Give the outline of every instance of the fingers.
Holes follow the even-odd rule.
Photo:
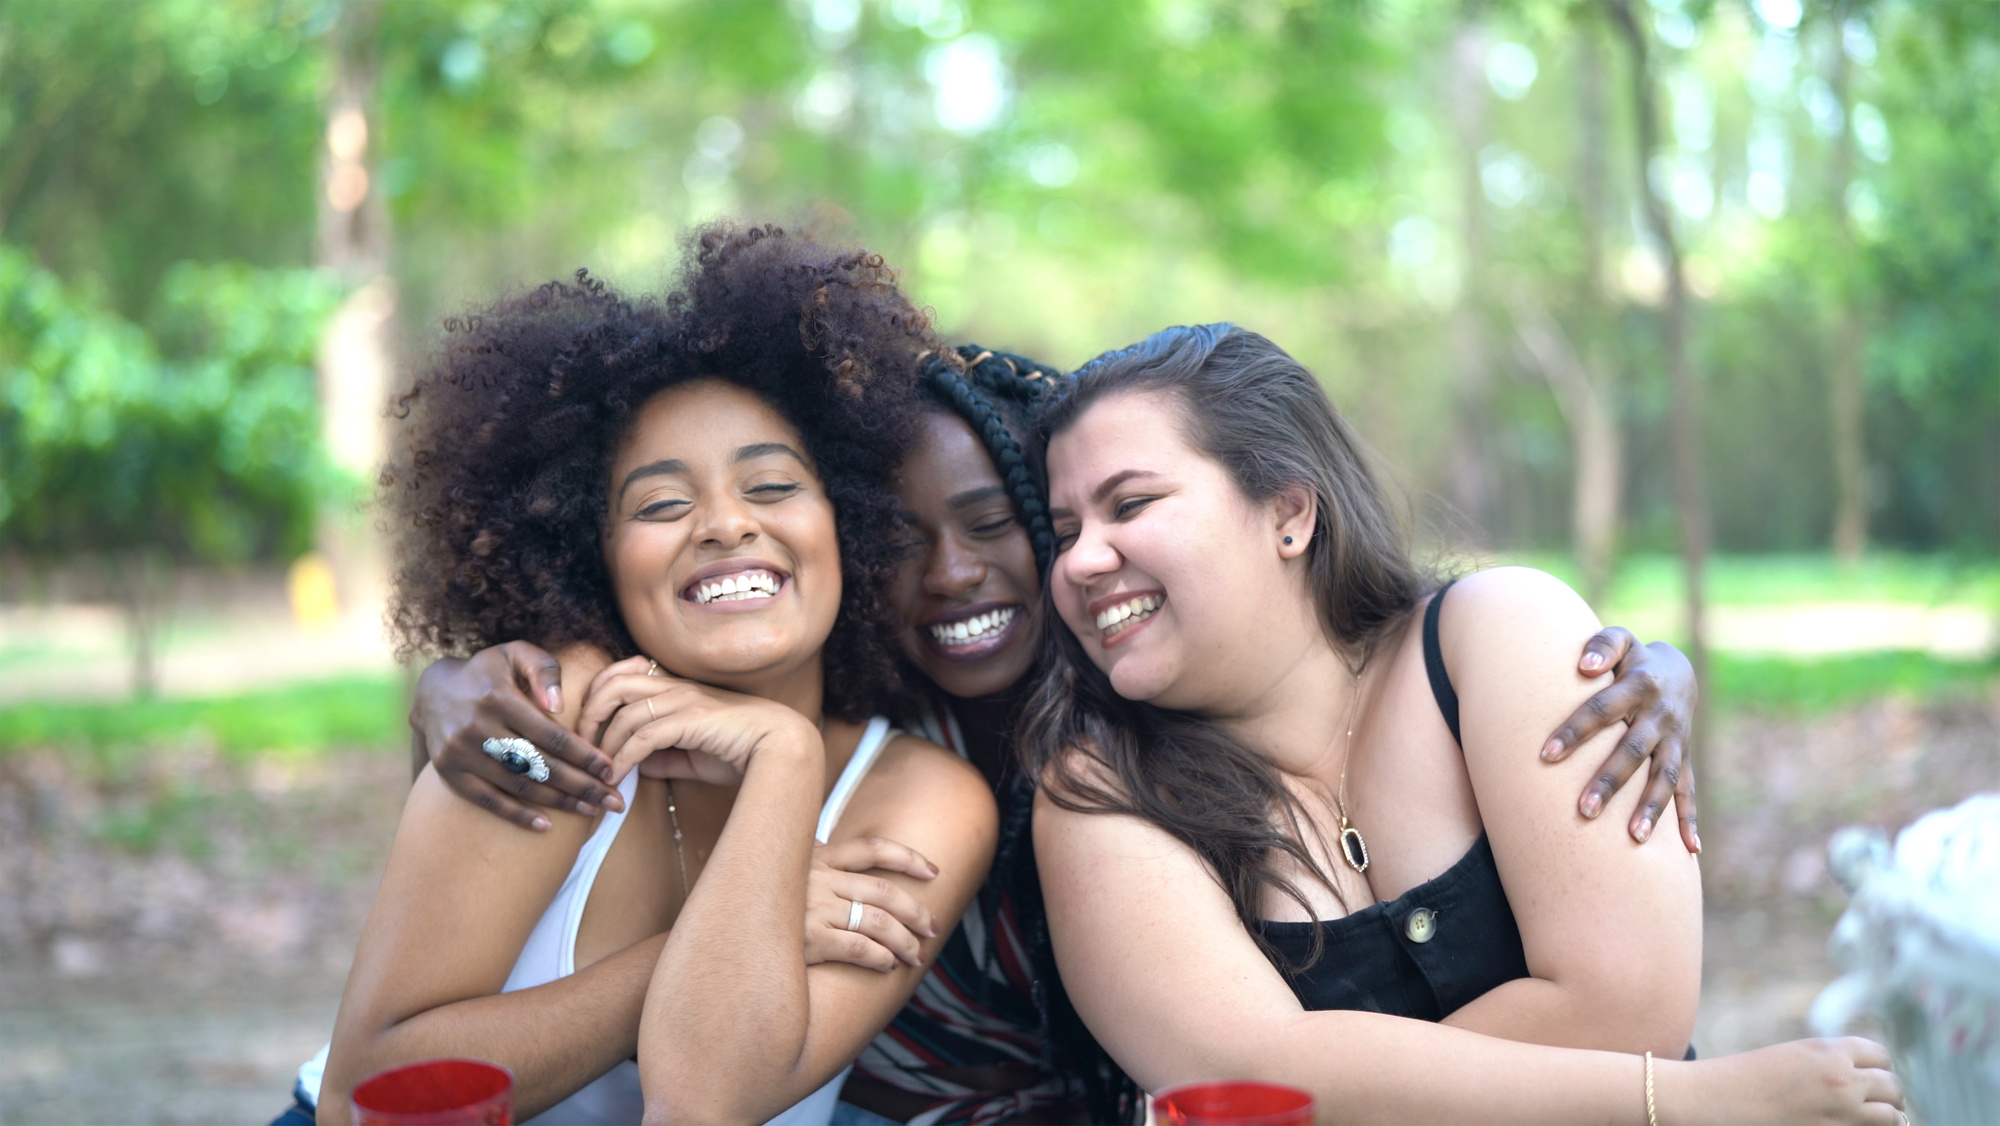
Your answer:
[[[512,641],[501,646],[513,674],[514,681],[532,693],[533,697],[551,715],[561,713],[561,667],[557,659],[543,649],[524,641]]]
[[[1636,638],[1631,632],[1621,627],[1609,626],[1599,631],[1586,644],[1578,666],[1583,674],[1593,677],[1617,666],[1623,661],[1626,655],[1636,644]]]
[[[454,793],[487,811],[525,829],[543,833],[551,827],[549,820],[535,809],[503,794],[490,782],[473,774],[462,772],[445,773],[441,772],[440,776]]]
[[[826,925],[814,920],[808,920],[805,948],[805,961],[808,966],[826,962],[841,962],[884,973],[893,971],[903,964],[894,952],[864,932],[844,930],[844,917],[842,926]]]
[[[1863,1095],[1869,1103],[1885,1104],[1896,1109],[1904,1109],[1905,1097],[1902,1083],[1894,1073],[1886,1068],[1864,1068],[1859,1073]]]
[[[1642,721],[1629,729],[1587,784],[1579,800],[1579,812],[1587,819],[1594,819],[1603,809],[1612,795],[1622,788],[1639,766],[1649,755],[1662,736],[1657,723]]]
[[[1892,1067],[1891,1057],[1886,1047],[1879,1043],[1863,1037],[1850,1036],[1839,1038],[1838,1043],[1848,1054],[1854,1066],[1859,1069],[1875,1069],[1886,1070]]]
[[[1649,839],[1662,814],[1666,803],[1678,787],[1681,764],[1667,759],[1668,743],[1662,742],[1653,754],[1651,771],[1647,785],[1628,825],[1628,831],[1634,841],[1643,844]]]
[[[647,677],[648,670],[655,667],[653,660],[642,655],[619,660],[607,666],[596,675],[587,691],[578,725],[579,730],[588,733],[596,731],[630,696],[612,698],[607,696],[612,683],[634,677],[650,679],[656,682],[673,679],[662,671],[655,676]]]
[[[645,666],[641,664],[639,673],[626,672],[613,676],[602,674],[594,681],[578,721],[578,730],[595,735],[600,746],[616,747],[623,737],[629,737],[629,728],[614,732],[613,725],[620,710],[639,701],[668,693],[685,682],[662,676],[650,677],[643,674]],[[641,722],[645,718],[641,707]]]
[[[1698,854],[1702,851],[1698,830],[1697,806],[1695,792],[1694,772],[1690,764],[1682,766],[1680,782],[1675,791],[1675,802],[1682,840],[1691,853]],[[1672,740],[1677,746],[1677,753],[1686,756],[1686,741],[1683,737]]]
[[[1569,753],[1612,725],[1626,720],[1632,713],[1645,686],[1622,677],[1583,702],[1556,730],[1540,751],[1544,762],[1561,762]]]
[[[937,866],[915,850],[884,838],[871,836],[820,846],[815,849],[816,859],[830,868],[857,873],[877,869],[894,872],[925,880],[933,879],[938,873]]]
[[[905,931],[928,938],[937,936],[937,922],[931,912],[906,891],[887,879],[844,873],[833,873],[828,882],[829,888],[844,900],[861,903],[883,913]],[[863,931],[868,931],[865,912]]]
[[[566,762],[600,781],[609,783],[611,771],[610,758],[563,727],[559,722],[540,712],[531,704],[519,699],[496,699],[491,702],[498,720],[514,733],[526,738],[547,756]]]

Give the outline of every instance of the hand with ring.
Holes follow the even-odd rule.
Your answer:
[[[470,658],[435,661],[420,677],[409,717],[421,753],[428,758],[440,779],[457,795],[524,828],[543,832],[551,826],[545,813],[551,808],[593,817],[602,809],[622,810],[624,801],[610,783],[611,759],[562,725],[561,666],[553,655],[524,641],[485,648]]]
[[[936,877],[937,867],[916,851],[882,838],[869,837],[815,846],[808,876],[804,950],[807,966],[823,962],[843,962],[887,973],[903,965],[922,967],[922,942],[937,935],[937,920],[912,895],[879,873],[895,873],[926,881]]]

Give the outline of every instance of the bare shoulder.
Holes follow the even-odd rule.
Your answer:
[[[1480,571],[1458,580],[1447,593],[1447,605],[1440,621],[1440,632],[1447,645],[1455,638],[1496,629],[1527,628],[1537,633],[1573,631],[1582,621],[1591,623],[1584,636],[1598,629],[1593,611],[1571,587],[1549,573],[1525,566],[1502,566]]]
[[[870,770],[856,798],[854,824],[860,829],[914,845],[895,836],[899,826],[956,825],[971,833],[974,839],[990,840],[996,833],[998,814],[993,794],[978,769],[948,750],[917,736],[901,735],[892,738]]]

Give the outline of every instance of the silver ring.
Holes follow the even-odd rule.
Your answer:
[[[865,909],[864,905],[861,901],[853,900],[850,904],[850,910],[846,928],[850,931],[858,931],[862,921]]]
[[[540,783],[549,781],[550,772],[544,756],[530,741],[517,737],[496,737],[483,740],[482,751],[512,773],[527,775],[531,780]]]

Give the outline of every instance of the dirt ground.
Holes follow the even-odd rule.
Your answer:
[[[16,752],[0,763],[0,1123],[256,1123],[269,1121],[287,1102],[292,1070],[326,1040],[354,943],[399,811],[407,762],[397,750],[355,750],[234,764],[201,751],[177,751],[106,768],[52,752]],[[1718,1054],[1805,1034],[1804,1015],[1817,992],[1837,974],[1823,947],[1843,900],[1826,875],[1823,847],[1832,829],[1864,820],[1895,829],[1922,812],[2000,786],[2000,691],[1985,699],[1928,705],[1885,702],[1809,720],[1740,716],[1721,720],[1702,776],[1707,906],[1704,995],[1695,1040],[1704,1054]]]

